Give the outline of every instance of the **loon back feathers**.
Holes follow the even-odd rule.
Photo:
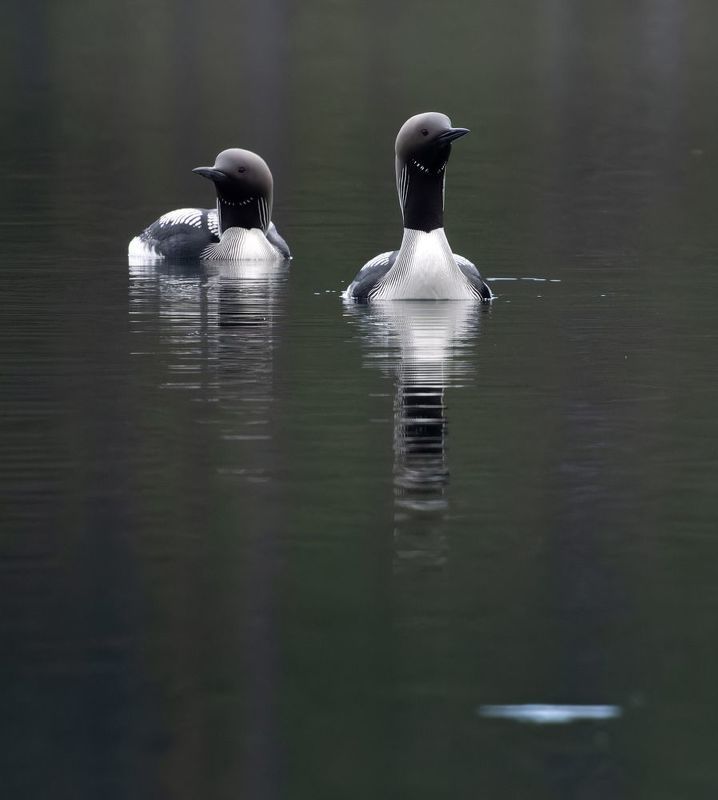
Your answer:
[[[219,242],[219,228],[216,209],[183,208],[168,212],[150,225],[138,236],[131,240],[127,254],[134,259],[188,259],[199,258],[203,250],[210,244]]]

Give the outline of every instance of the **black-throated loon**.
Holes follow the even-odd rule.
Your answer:
[[[217,195],[216,209],[185,208],[168,212],[155,221],[129,243],[128,254],[132,262],[163,259],[250,260],[278,260],[291,257],[289,248],[271,221],[273,194],[273,181],[271,172],[265,161],[254,152],[233,147],[219,153],[213,167],[197,167],[194,172],[213,181]]]
[[[395,145],[396,182],[404,224],[403,240],[399,249],[381,254],[365,264],[344,293],[344,298],[358,301],[427,299],[442,300],[490,300],[493,294],[472,262],[452,252],[443,228],[445,173],[453,141],[469,133],[468,129],[452,127],[450,119],[442,113],[429,112],[412,116],[399,130]]]

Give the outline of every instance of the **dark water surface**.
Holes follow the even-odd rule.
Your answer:
[[[489,3],[449,2],[61,3],[11,3],[0,36],[1,295],[0,782],[7,798],[602,798],[715,798],[718,794],[718,503],[717,340],[718,187],[717,8],[708,1]],[[444,111],[473,134],[455,145],[447,184],[447,231],[454,249],[478,263],[500,297],[488,309],[446,302],[345,309],[338,294],[366,259],[399,243],[400,223],[393,183],[392,143],[403,119],[427,108]],[[146,224],[170,208],[211,204],[211,188],[189,172],[229,145],[261,151],[275,171],[275,220],[295,252],[290,268],[127,267],[126,242]]]

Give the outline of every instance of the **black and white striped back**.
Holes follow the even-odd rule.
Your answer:
[[[269,209],[266,201],[260,198],[259,205],[262,222],[266,222],[266,234],[258,229],[229,228],[221,236],[217,209],[182,208],[166,213],[130,242],[128,254],[133,264],[166,259],[177,260],[210,259],[233,260],[291,258],[290,250],[271,220],[267,220]]]
[[[220,241],[217,213],[215,209],[184,208],[171,211],[163,215],[129,243],[128,254],[131,259],[145,260],[158,259],[192,259],[199,258],[202,252],[207,246]]]

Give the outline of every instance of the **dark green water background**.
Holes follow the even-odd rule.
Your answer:
[[[670,800],[718,797],[718,381],[716,377],[718,222],[718,8],[708,0],[357,2],[11,2],[0,30],[0,414],[0,780],[5,798],[250,798],[490,798]],[[338,294],[365,260],[401,240],[393,179],[393,139],[406,116],[432,108],[473,132],[454,147],[447,183],[447,232],[452,245],[491,277],[549,279],[493,282],[498,300],[482,312],[459,304],[411,304],[387,313],[344,309]],[[187,268],[128,269],[126,242],[164,210],[212,203],[211,187],[190,172],[229,145],[258,150],[275,172],[275,220],[295,251],[290,270],[259,274]],[[623,715],[611,721],[539,726],[480,717],[481,705],[535,703],[616,704]]]

